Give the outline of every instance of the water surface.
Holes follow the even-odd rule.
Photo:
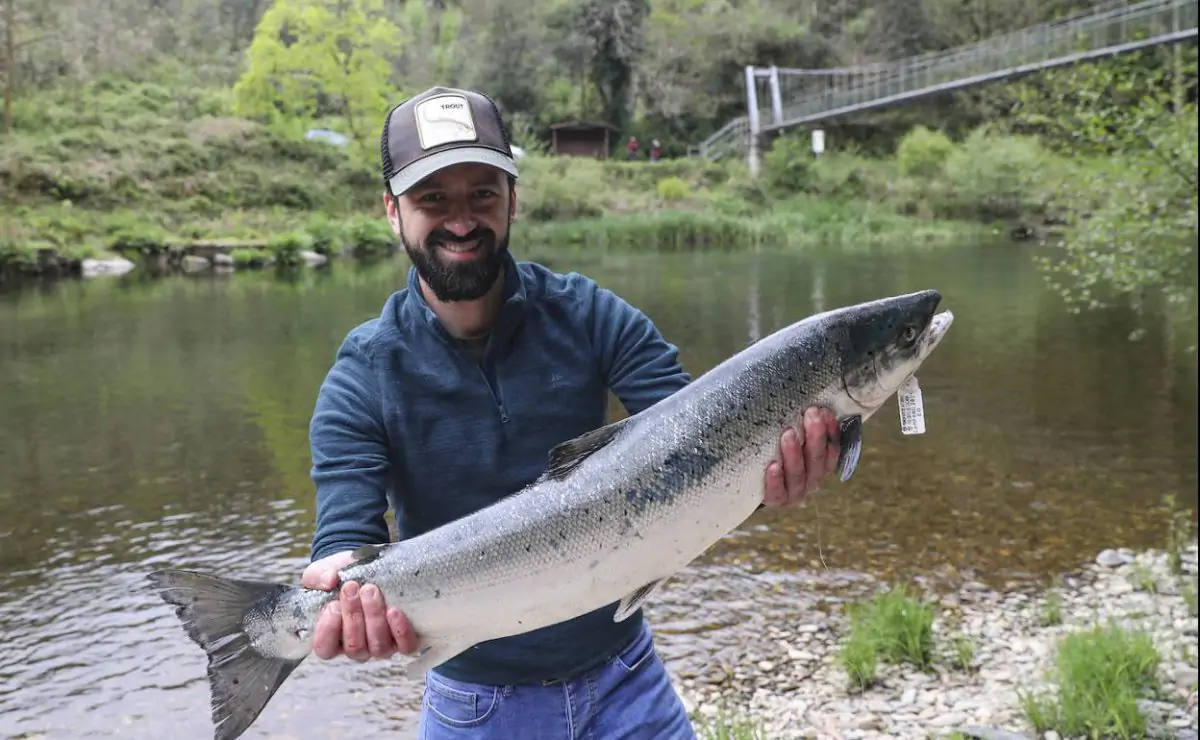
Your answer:
[[[694,375],[786,323],[829,307],[932,286],[942,291],[956,325],[921,373],[928,433],[902,437],[894,400],[867,425],[863,460],[850,484],[832,484],[809,506],[759,514],[673,581],[649,611],[668,662],[683,674],[747,658],[767,624],[788,624],[872,576],[1028,583],[1071,568],[1103,547],[1158,545],[1165,529],[1154,509],[1166,493],[1196,503],[1196,324],[1151,311],[1143,318],[1121,309],[1071,316],[1035,273],[1027,247],[1004,244],[926,249],[815,249],[807,252],[551,255],[552,267],[584,271],[646,311],[681,349],[684,365]],[[142,573],[163,565],[221,571],[233,576],[295,581],[306,561],[313,517],[306,428],[316,390],[347,330],[377,313],[388,294],[403,283],[405,263],[364,269],[340,266],[287,281],[256,274],[151,281],[132,278],[57,283],[0,296],[0,737],[211,737],[203,657],[184,635],[169,608],[142,588]],[[410,731],[420,692],[392,665],[309,662],[300,666],[245,738],[348,737],[379,730]]]

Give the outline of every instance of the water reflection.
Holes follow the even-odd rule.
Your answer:
[[[151,281],[135,278],[51,285],[0,295],[0,629],[0,738],[39,733],[57,737],[209,737],[203,658],[184,637],[169,609],[142,588],[142,572],[163,565],[225,571],[231,575],[294,581],[305,562],[313,517],[306,430],[315,392],[347,328],[374,315],[402,279],[401,265],[304,273],[285,283],[256,275]],[[1151,511],[1165,492],[1195,502],[1196,388],[1195,322],[1114,310],[1071,317],[1045,288],[1021,249],[1001,245],[920,252],[879,248],[780,253],[554,255],[555,267],[588,273],[646,311],[681,349],[685,366],[695,375],[777,327],[823,308],[926,287],[939,287],[956,316],[956,326],[922,373],[929,433],[912,439],[899,434],[894,402],[867,425],[864,456],[853,482],[831,487],[806,508],[762,512],[675,579],[650,610],[671,666],[683,672],[747,655],[747,635],[869,584],[864,575],[1026,580],[1067,568],[1105,546],[1158,544],[1164,527]],[[306,737],[317,724],[329,738],[409,728],[420,693],[393,665],[303,664],[247,737]]]

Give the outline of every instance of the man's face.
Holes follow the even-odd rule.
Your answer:
[[[473,300],[483,297],[495,283],[503,267],[503,258],[508,249],[509,227],[515,213],[515,192],[510,191],[506,174],[496,168],[479,164],[462,164],[449,167],[432,175],[399,197],[399,206],[385,193],[388,219],[421,277],[439,300],[444,302]]]

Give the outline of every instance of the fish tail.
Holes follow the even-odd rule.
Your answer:
[[[232,740],[240,736],[255,720],[277,690],[305,657],[287,658],[263,654],[252,643],[246,631],[247,620],[267,619],[281,595],[294,589],[271,583],[223,578],[183,570],[156,570],[146,577],[166,603],[172,604],[187,634],[207,654],[214,740]]]

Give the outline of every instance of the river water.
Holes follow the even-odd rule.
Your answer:
[[[947,585],[973,579],[997,585],[1040,582],[1109,546],[1159,546],[1166,530],[1155,508],[1165,493],[1196,504],[1196,321],[1117,309],[1071,316],[1034,271],[1029,246],[998,244],[951,247],[822,248],[804,251],[551,255],[551,267],[586,272],[642,308],[681,349],[684,365],[695,375],[779,326],[825,308],[928,287],[940,289],[957,322],[920,375],[929,432],[902,437],[894,400],[867,425],[862,463],[851,483],[833,483],[807,506],[760,513],[674,580],[647,610],[669,665],[685,675],[716,663],[752,660],[763,625],[787,620],[883,578],[919,578]],[[396,262],[367,269],[340,266],[287,281],[261,274],[154,280],[128,278],[29,286],[0,298],[0,738],[211,738],[203,654],[186,639],[171,611],[142,586],[145,571],[165,566],[221,571],[233,576],[295,582],[306,560],[313,518],[306,426],[318,386],[348,328],[377,314],[386,296],[402,283],[406,263]],[[392,665],[310,661],[299,667],[245,738],[355,737],[380,731],[407,736],[421,692]]]

